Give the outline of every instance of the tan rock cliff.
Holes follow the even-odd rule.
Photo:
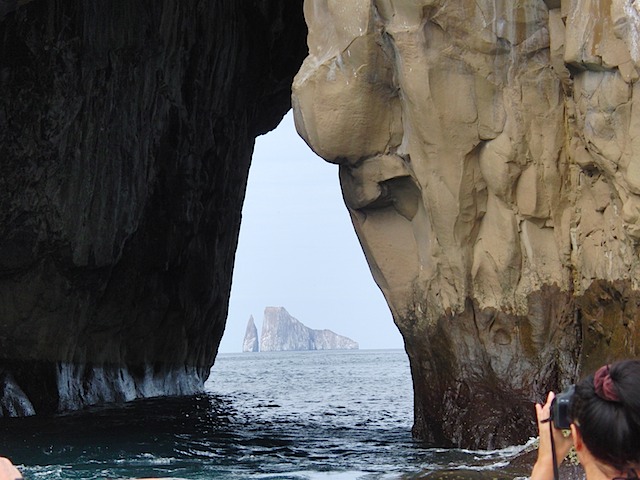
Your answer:
[[[493,447],[524,441],[535,432],[532,406],[549,388],[558,389],[605,360],[638,354],[640,203],[640,3],[636,0],[476,0],[305,0],[309,55],[294,81],[293,98],[297,130],[321,157],[339,165],[344,198],[374,277],[388,301],[410,356],[415,392],[415,436],[435,443],[475,447]]]

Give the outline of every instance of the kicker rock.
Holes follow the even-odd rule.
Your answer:
[[[201,390],[217,352],[226,319],[232,272],[248,172],[255,137],[274,127],[290,106],[290,84],[306,53],[302,2],[287,0],[220,0],[205,2],[194,0],[138,0],[127,2],[108,0],[12,0],[0,7],[0,326],[0,415],[29,415],[81,408],[86,405],[159,395],[186,394]]]
[[[357,342],[328,330],[316,330],[309,328],[293,317],[282,307],[265,307],[264,316],[260,341],[260,351],[264,352],[271,351],[295,351],[349,349],[358,349]]]
[[[436,444],[488,448],[524,442],[536,433],[531,405],[551,389],[557,390],[610,359],[639,355],[640,201],[640,13],[635,0],[524,0],[519,2],[422,0],[354,0],[349,2],[306,0],[309,54],[293,83],[296,127],[311,147],[327,161],[338,164],[344,199],[375,279],[387,299],[405,342],[412,368],[415,400],[414,436]]]
[[[247,325],[243,343],[243,352],[258,352],[259,350],[258,330],[255,324],[253,316],[251,314]]]

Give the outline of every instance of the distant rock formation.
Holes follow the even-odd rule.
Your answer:
[[[358,349],[358,343],[346,337],[337,334],[330,330],[315,330],[308,327],[293,317],[282,307],[265,307],[259,351],[290,351]],[[249,339],[245,336],[245,346]],[[249,325],[246,332],[249,333]]]
[[[259,350],[258,332],[254,320],[253,316],[251,315],[248,322],[246,329],[243,345],[243,352],[258,352]]]

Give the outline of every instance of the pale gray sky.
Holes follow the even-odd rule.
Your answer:
[[[237,253],[226,330],[220,346],[221,353],[240,352],[249,315],[253,315],[260,334],[264,308],[268,306],[282,306],[293,316],[310,328],[319,329],[327,328],[358,342],[361,349],[403,348],[402,338],[393,322],[389,309],[369,270],[342,198],[338,178],[338,167],[326,162],[314,154],[295,131],[292,112],[289,112],[275,130],[257,139],[250,172]]]

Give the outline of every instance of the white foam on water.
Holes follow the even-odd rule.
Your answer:
[[[490,450],[474,450],[460,449],[464,453],[472,454],[479,458],[489,458],[493,457],[506,459],[507,458],[511,458],[518,455],[533,446],[537,441],[537,437],[532,437],[524,445],[514,445],[500,449]]]

